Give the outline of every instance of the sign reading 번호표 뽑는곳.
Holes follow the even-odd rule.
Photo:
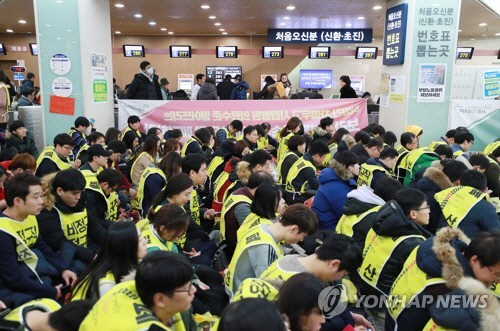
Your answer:
[[[405,51],[406,32],[408,9],[408,4],[404,3],[387,9],[386,14],[384,41],[383,64],[386,65],[399,65],[404,63]]]

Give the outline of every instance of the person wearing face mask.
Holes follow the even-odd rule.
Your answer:
[[[19,120],[15,120],[10,126],[11,135],[6,144],[7,150],[11,149],[15,150],[15,154],[20,153],[28,153],[32,155],[36,158],[38,157],[39,153],[34,141],[33,136],[29,134],[23,122]]]
[[[130,99],[153,100],[162,100],[161,91],[159,89],[159,84],[157,78],[155,78],[154,69],[148,61],[143,61],[140,65],[141,73],[136,74],[134,78],[127,91],[127,97]],[[158,96],[156,92],[160,92],[160,94]]]

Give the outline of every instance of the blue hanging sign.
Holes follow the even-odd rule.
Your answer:
[[[406,32],[408,8],[407,2],[387,9],[386,13],[385,24],[384,42],[383,63],[385,65],[399,65],[404,63],[405,49]]]
[[[373,35],[373,31],[370,27],[363,29],[268,29],[268,43],[291,44],[314,43],[372,43]]]

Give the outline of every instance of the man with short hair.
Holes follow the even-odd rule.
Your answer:
[[[17,111],[19,106],[34,106],[35,92],[33,88],[34,87],[25,87],[21,89],[21,96],[17,101],[17,105],[12,107],[16,108],[14,109]]]
[[[128,88],[126,94],[128,99],[154,100],[162,100],[162,96],[157,94],[155,83],[154,81],[155,79],[154,69],[148,61],[144,61],[140,63],[140,72],[134,76],[134,78],[132,82]]]
[[[206,78],[204,74],[200,73],[196,75],[196,83],[191,90],[191,100],[197,100],[197,96],[199,91],[201,87],[205,81]]]
[[[40,235],[37,221],[35,216],[39,214],[43,208],[42,203],[42,189],[40,179],[29,173],[25,172],[15,176],[5,183],[5,198],[7,207],[0,215],[0,250],[2,254],[0,261],[0,278],[3,288],[7,289],[9,293],[8,297],[14,306],[18,306],[23,303],[38,298],[48,298],[57,299],[61,298],[61,289],[62,285],[52,286],[52,277],[61,277],[67,285],[75,285],[77,278],[76,274],[72,271],[60,259],[45,243]],[[57,271],[54,275],[52,270]]]
[[[232,76],[229,74],[227,74],[222,81],[218,84],[217,85],[217,93],[221,101],[222,100],[230,100],[231,98],[231,94],[233,90],[235,85],[232,81]]]
[[[95,305],[81,324],[80,331],[106,330],[110,331],[163,330],[179,330],[184,329],[189,330],[186,326],[180,313],[188,311],[197,291],[192,282],[194,276],[191,264],[184,255],[165,251],[155,251],[146,255],[137,268],[135,279],[118,284],[105,294]]]
[[[140,118],[136,115],[132,115],[128,117],[127,122],[128,126],[121,132],[119,137],[122,141],[126,134],[127,135],[135,133],[139,139],[139,141],[145,140],[146,134],[140,131],[141,122]]]
[[[62,133],[54,136],[54,146],[46,146],[37,160],[37,168],[35,173],[38,177],[42,177],[47,174],[70,168],[78,169],[81,164],[81,160],[76,160],[71,164],[68,158],[72,151],[74,144],[73,139],[67,133]]]
[[[440,140],[434,141],[429,145],[429,149],[433,151],[435,151],[436,147],[441,145],[448,146],[453,146],[455,143],[454,138],[457,132],[457,130],[453,129],[447,131],[445,135],[440,137]]]
[[[383,149],[383,141],[378,138],[371,138],[366,145],[361,143],[356,145],[350,150],[358,156],[359,160],[359,164],[362,165],[366,163],[369,158],[379,158],[380,154]]]
[[[490,164],[490,162],[487,157],[483,154],[482,154],[477,153],[470,156],[469,161],[469,162],[475,171],[476,170],[482,173],[486,172]]]
[[[279,243],[284,242],[290,244],[297,243],[303,241],[306,236],[311,234],[316,231],[318,221],[316,215],[306,206],[297,204],[288,208],[281,219],[277,222],[270,225],[261,224],[251,228],[238,242],[233,256],[229,265],[229,269],[225,276],[225,281],[226,291],[231,297],[245,279],[258,277],[264,271],[277,259],[282,257],[283,253]]]
[[[87,135],[86,137],[86,132],[89,126],[92,126],[92,131],[95,131],[94,126],[86,117],[81,116],[77,117],[74,123],[74,127],[71,127],[68,133],[73,139],[75,144],[73,150],[73,155],[77,156],[79,151],[83,146],[88,145]]]
[[[21,90],[21,92],[27,89],[34,89],[34,86],[35,74],[31,72],[28,72],[25,79],[22,81]]]
[[[465,153],[468,152],[472,146],[474,142],[474,138],[473,134],[467,131],[462,131],[457,133],[455,137],[455,145],[451,146],[454,153],[454,157],[457,157],[462,156],[468,160],[469,158],[468,154]]]
[[[235,84],[231,94],[231,99],[234,100],[247,100],[247,91],[249,88],[249,84],[245,81],[243,80],[242,75],[238,74],[234,77],[234,82]]]
[[[216,132],[216,137],[218,140],[220,145],[223,141],[224,141],[230,138],[235,139],[236,139],[237,135],[238,132],[242,131],[243,127],[243,123],[239,120],[233,120],[229,125],[221,128]]]
[[[330,150],[325,142],[321,140],[317,140],[311,144],[309,151],[302,156],[291,166],[287,176],[285,189],[286,193],[286,200],[288,204],[302,203],[310,197],[314,195],[319,186],[319,182],[316,175],[317,167],[322,164],[326,154],[330,152]]]
[[[365,185],[369,186],[373,189],[378,181],[385,176],[394,177],[394,169],[396,165],[398,158],[398,153],[396,149],[389,147],[384,148],[377,159],[372,157],[367,160],[366,163],[361,165],[357,182],[358,187]],[[377,153],[373,151],[376,149],[372,147],[372,155]]]
[[[28,131],[24,124],[21,120],[15,120],[9,127],[12,134],[8,140],[7,138],[6,149],[7,150],[11,149],[14,155],[20,153],[27,153],[37,158],[39,154],[33,137]]]
[[[259,139],[259,136],[257,130],[255,126],[249,125],[243,130],[243,140],[247,142],[251,151],[253,151],[257,149],[257,143]]]
[[[405,132],[401,135],[400,139],[400,143],[402,143],[396,148],[399,154],[401,155],[406,152],[414,150],[418,148],[418,140],[415,134],[410,132]]]

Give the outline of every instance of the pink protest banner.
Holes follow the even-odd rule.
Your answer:
[[[240,119],[245,126],[268,122],[272,125],[271,135],[275,134],[280,128],[284,127],[289,119],[295,115],[302,120],[306,133],[318,125],[321,118],[329,116],[334,119],[336,128],[344,127],[353,134],[368,125],[368,121],[366,99],[359,98],[357,99],[315,99],[293,100],[246,100],[194,101],[189,100],[161,101],[139,100],[119,100],[119,128],[123,129],[127,124],[127,118],[132,115],[138,115],[141,119],[141,125],[145,131],[152,127],[158,127],[164,131],[175,128],[182,131],[184,138],[191,136],[195,130],[202,127],[211,126],[216,130],[220,127],[226,126],[234,119]]]

